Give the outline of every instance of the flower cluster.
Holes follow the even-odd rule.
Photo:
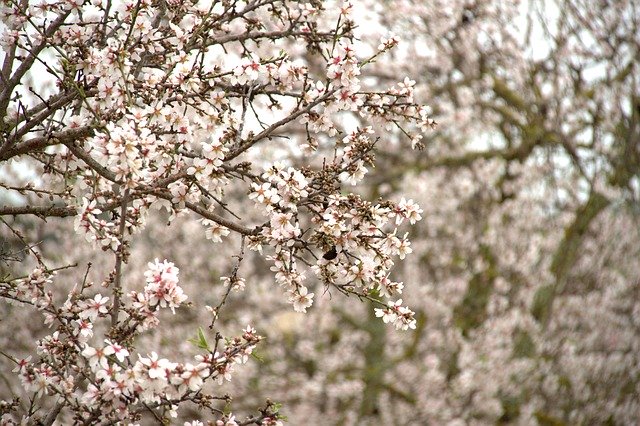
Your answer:
[[[404,330],[416,328],[416,322],[414,318],[414,313],[405,307],[402,306],[402,299],[400,299],[395,302],[388,302],[388,307],[383,309],[379,308],[375,308],[375,315],[382,318],[384,323],[393,323],[396,328]]]
[[[95,379],[77,400],[88,416],[97,412],[116,413],[118,419],[123,420],[133,414],[131,405],[150,404],[157,406],[167,405],[175,414],[178,402],[201,390],[206,380],[214,380],[221,384],[225,380],[230,380],[234,364],[245,363],[260,338],[251,327],[247,327],[242,337],[234,339],[222,352],[213,352],[195,356],[196,364],[172,362],[152,351],[148,356],[138,355],[138,360],[131,362],[129,351],[121,346],[105,340],[105,346],[97,348],[86,345],[81,353]]]
[[[175,314],[175,308],[187,299],[182,290],[178,285],[178,276],[179,270],[173,263],[165,261],[160,262],[156,259],[154,263],[149,263],[149,269],[145,272],[145,276],[147,284],[144,289],[144,299],[148,300],[148,304],[152,309],[157,305],[162,308],[169,307]],[[133,293],[132,298],[139,301],[139,298]]]
[[[59,395],[67,400],[67,407],[78,419],[90,423],[104,417],[118,422],[134,419],[141,408],[150,406],[167,409],[175,414],[181,401],[187,400],[200,393],[206,380],[220,382],[229,381],[235,364],[244,364],[261,338],[252,327],[247,327],[241,336],[227,341],[224,347],[218,344],[204,354],[195,356],[195,363],[172,362],[152,352],[148,355],[137,354],[137,360],[132,360],[131,333],[118,332],[116,339],[106,338],[98,345],[90,343],[94,335],[94,325],[110,313],[109,298],[98,294],[91,298],[82,296],[86,285],[70,294],[63,308],[58,310],[50,303],[50,293],[44,290],[54,275],[39,267],[28,277],[7,283],[2,286],[2,296],[18,302],[32,304],[42,310],[51,325],[56,325],[57,330],[39,341],[37,347],[38,361],[29,357],[15,361],[17,365],[15,369],[26,391],[39,395]],[[132,293],[132,310],[126,310],[132,315],[121,324],[125,329],[147,315],[155,315],[156,309],[167,307],[175,310],[186,298],[178,284],[178,270],[171,262],[150,262],[145,275],[147,283],[143,293]],[[10,416],[3,419],[4,424],[14,424]]]

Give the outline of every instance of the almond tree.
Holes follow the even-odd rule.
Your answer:
[[[167,359],[150,347],[137,347],[138,337],[159,326],[159,314],[162,309],[178,310],[190,299],[179,283],[179,267],[167,260],[149,259],[143,282],[124,282],[132,246],[152,216],[169,212],[168,223],[183,215],[200,222],[202,235],[216,243],[237,235],[239,244],[229,276],[221,278],[229,290],[210,308],[212,329],[231,290],[246,285],[239,271],[246,252],[257,251],[270,265],[276,279],[272,291],[287,299],[295,311],[305,312],[323,291],[375,302],[375,314],[399,329],[415,329],[414,313],[396,296],[402,287],[389,276],[395,257],[405,258],[410,243],[397,227],[421,220],[421,210],[412,200],[370,200],[348,190],[361,181],[374,162],[375,147],[387,144],[383,130],[388,123],[403,131],[406,149],[417,146],[417,131],[426,132],[435,124],[414,100],[412,86],[402,82],[386,88],[361,82],[360,73],[397,44],[395,39],[384,39],[377,49],[366,49],[353,38],[352,5],[272,0],[179,2],[175,1],[60,1],[48,2],[8,1],[2,7],[2,84],[0,94],[0,162],[5,203],[0,209],[4,237],[16,241],[17,254],[10,246],[4,260],[22,260],[22,265],[10,265],[1,280],[0,295],[7,302],[41,313],[50,333],[33,343],[34,355],[22,358],[3,347],[2,356],[14,364],[29,398],[4,401],[2,421],[52,424],[57,420],[86,424],[128,423],[148,418],[164,423],[187,402],[205,409],[205,418],[224,424],[280,424],[278,406],[269,402],[253,417],[238,419],[224,407],[230,396],[202,389],[205,382],[230,380],[234,364],[244,364],[262,337],[249,325],[237,337],[208,339],[202,330],[194,341],[198,348],[193,361]],[[92,262],[110,267],[98,286],[89,279],[86,265],[50,264],[23,226],[31,217],[50,222],[66,217],[88,244],[103,250]],[[59,271],[81,266],[87,271],[71,282],[56,276]],[[243,211],[254,206],[263,214],[257,220]],[[53,287],[64,287],[66,300],[58,301]],[[271,159],[282,149],[281,162]],[[294,161],[304,153],[306,162]]]
[[[177,148],[183,164],[164,162],[169,177],[176,166],[187,175],[167,184],[164,199],[159,188],[139,198],[152,205],[136,235],[125,233],[126,264],[114,275],[117,250],[104,261],[69,234],[69,221],[48,215],[46,224],[33,215],[5,217],[9,258],[22,258],[21,249],[39,241],[33,250],[54,267],[78,262],[78,268],[59,271],[51,290],[63,305],[70,283],[105,282],[83,290],[76,318],[96,326],[80,333],[84,342],[75,355],[89,379],[77,380],[76,397],[106,382],[100,362],[135,373],[166,387],[146,394],[195,391],[215,397],[209,412],[196,410],[204,402],[177,404],[180,420],[220,418],[231,423],[229,409],[243,414],[262,406],[251,420],[237,415],[234,422],[276,422],[278,401],[291,424],[603,424],[632,424],[638,417],[638,252],[638,128],[637,9],[632,1],[590,2],[408,1],[355,2],[351,11],[330,2],[290,5],[290,11],[305,10],[300,32],[261,40],[223,40],[225,50],[207,52],[217,67],[216,88],[229,103],[209,102],[221,118],[200,139],[176,134],[192,146]],[[385,229],[399,258],[413,251],[392,274],[377,278],[375,292],[365,292],[376,265],[351,242],[351,229],[362,235],[348,203],[382,198],[397,201],[391,205],[377,202],[381,209],[406,209],[405,220],[424,216],[418,228],[393,230],[394,216]],[[279,125],[235,159],[199,143],[231,116],[243,144],[337,86],[361,85],[353,99],[348,90]],[[95,184],[79,187],[75,178],[70,198],[54,193],[55,206],[77,206],[85,198],[103,212],[77,221],[80,234],[109,246],[95,229],[110,227],[118,245],[122,198],[108,210],[105,198],[84,196]],[[24,198],[5,191],[10,208],[45,203],[44,185],[27,186],[27,158],[21,157],[17,167],[3,165],[3,183],[32,193]],[[427,128],[418,130],[372,105],[412,103],[414,98],[427,100],[438,126],[432,130],[424,109],[413,111]],[[114,276],[123,288],[121,321],[141,323],[134,340],[121,340],[122,327],[110,328]],[[0,337],[21,358],[33,349],[34,336],[52,335],[35,325]],[[282,52],[305,72],[291,84],[260,73]],[[240,16],[228,34],[283,31],[260,13],[272,12],[256,8],[257,29]],[[257,357],[230,375],[214,346],[230,343],[240,362],[249,350]],[[226,341],[213,335],[236,335],[250,323],[266,341]],[[410,325],[399,320],[398,293],[416,313]],[[7,305],[2,316],[27,322],[31,312]],[[132,198],[161,181],[135,178]],[[57,147],[70,158],[67,175],[87,164],[73,153]],[[366,137],[380,149],[361,150],[358,159],[349,153]],[[101,164],[116,167],[90,146],[85,150]],[[129,199],[125,227],[132,228],[134,199]],[[24,270],[32,259],[8,263],[12,271]],[[55,402],[49,389],[33,406]],[[204,184],[200,174],[209,174],[226,182]],[[122,184],[96,178],[113,193]],[[184,94],[178,116],[193,108]],[[186,15],[171,22],[187,33]],[[47,158],[61,153],[50,147],[36,154]],[[258,232],[257,237],[232,228],[234,223]],[[23,377],[22,368],[5,357],[3,361]],[[137,406],[145,420],[155,418],[146,407]],[[153,363],[173,375],[163,381]],[[65,406],[58,417],[68,419],[75,411]],[[207,216],[193,206],[228,220],[228,224]],[[335,296],[345,291],[368,302]],[[134,132],[160,120],[148,117]],[[383,320],[409,329],[399,334]],[[353,188],[357,195],[332,205]],[[153,131],[155,145],[169,136]],[[83,106],[69,109],[71,117],[82,114]],[[171,406],[155,413],[170,418]],[[287,87],[282,96],[265,91]],[[189,362],[199,344],[201,358]],[[28,90],[18,89],[23,100],[30,97]],[[370,123],[381,139],[367,133]],[[385,307],[374,299],[391,298]],[[235,139],[221,146],[233,150]],[[380,87],[396,87],[385,94]]]

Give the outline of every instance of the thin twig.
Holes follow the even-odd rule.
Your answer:
[[[216,321],[218,319],[221,308],[225,305],[230,293],[234,286],[234,284],[237,280],[237,275],[242,261],[244,257],[245,245],[245,236],[241,236],[241,245],[239,254],[236,256],[237,260],[235,265],[229,278],[229,284],[227,289],[222,299],[219,304],[215,307],[213,311],[214,315],[210,325],[209,324],[209,329],[213,329]]]
[[[125,252],[125,237],[124,235],[125,229],[128,197],[129,193],[129,189],[125,189],[122,200],[119,231],[120,243],[116,253],[115,272],[113,293],[114,299],[111,315],[111,327],[116,327],[118,319],[118,315],[120,307],[120,301],[122,289],[121,275],[123,259]]]

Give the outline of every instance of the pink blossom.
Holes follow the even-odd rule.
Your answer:
[[[110,298],[99,294],[96,294],[93,299],[88,299],[81,304],[85,307],[80,314],[81,319],[88,319],[91,321],[95,321],[98,316],[105,316],[108,312],[107,304]]]

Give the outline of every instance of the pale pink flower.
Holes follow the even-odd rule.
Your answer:
[[[108,368],[108,360],[106,356],[105,352],[103,348],[95,348],[85,344],[84,350],[80,353],[88,360],[90,366],[95,369],[95,368],[100,367],[104,369]]]
[[[178,365],[163,358],[158,360],[158,354],[152,351],[148,358],[138,355],[140,363],[147,368],[147,373],[150,379],[160,379],[167,380],[171,373],[175,368]]]
[[[84,319],[88,319],[91,321],[95,321],[98,316],[102,316],[106,315],[108,311],[107,304],[110,298],[99,294],[96,294],[93,299],[88,299],[82,302],[81,303],[84,308],[79,314],[80,318]]]
[[[293,305],[295,311],[299,312],[306,313],[306,309],[312,305],[313,301],[314,293],[309,293],[307,288],[303,286],[291,292],[290,301]]]
[[[104,349],[104,355],[114,355],[120,362],[124,362],[125,358],[129,356],[129,352],[127,349],[116,343],[114,343],[107,339],[105,339],[106,345]]]

